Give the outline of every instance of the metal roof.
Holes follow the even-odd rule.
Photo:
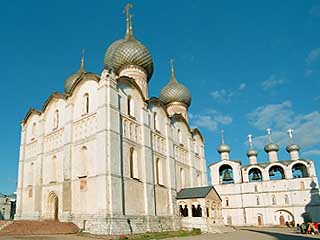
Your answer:
[[[176,199],[183,199],[200,198],[205,198],[208,194],[213,188],[212,186],[204,186],[206,187],[201,187],[187,188],[181,189],[178,193],[176,197]]]

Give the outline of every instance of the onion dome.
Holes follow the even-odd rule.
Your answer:
[[[71,75],[65,80],[64,85],[64,89],[65,93],[70,93],[71,89],[75,82],[77,82],[78,79],[84,76],[85,72],[84,65],[84,50],[82,54],[81,64],[79,70],[75,73]]]
[[[229,145],[222,143],[222,145],[221,143],[217,149],[217,152],[220,154],[224,152],[230,153],[231,151],[231,149]]]
[[[297,144],[291,144],[287,146],[286,149],[289,154],[291,151],[299,151],[300,150],[300,146]]]
[[[258,152],[254,149],[249,149],[247,152],[247,156],[249,157],[253,156],[257,156],[258,154]]]
[[[188,107],[190,106],[191,102],[191,94],[188,88],[183,85],[176,80],[174,70],[173,62],[171,60],[171,78],[168,84],[161,89],[159,98],[165,105],[171,103],[176,102],[183,103]]]
[[[131,17],[133,17],[129,14],[129,10],[132,6],[131,4],[127,4],[125,9],[126,15],[126,34],[124,38],[116,41],[111,44],[107,50],[105,54],[104,61],[104,65],[105,69],[109,69],[114,71],[118,74],[125,66],[133,65],[142,68],[146,73],[148,80],[150,79],[153,73],[153,62],[152,57],[150,53],[146,47],[140,42],[135,39],[133,35]]]
[[[275,152],[279,151],[279,146],[277,144],[273,143],[271,143],[267,144],[264,148],[265,152],[269,153],[269,152],[273,151],[277,151]]]

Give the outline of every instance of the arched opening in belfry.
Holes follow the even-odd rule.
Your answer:
[[[258,181],[262,181],[262,171],[261,173],[260,169],[256,168],[251,168],[249,171],[248,176],[249,174],[249,181],[251,182]]]
[[[233,170],[231,166],[226,164],[225,164],[221,166],[220,165],[219,172],[220,184],[229,184],[234,183]]]
[[[272,166],[269,170],[269,176],[270,180],[278,180],[285,179],[284,169],[280,166],[278,165],[274,165],[276,166]]]
[[[305,165],[301,163],[297,163],[292,166],[292,172],[293,178],[303,178],[308,177],[308,173],[307,169]]]

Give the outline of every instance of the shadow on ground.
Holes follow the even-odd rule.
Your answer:
[[[242,230],[254,232],[266,235],[271,236],[278,240],[303,240],[310,239],[319,240],[320,238],[318,237],[313,237],[313,235],[303,235],[305,234],[297,235],[293,235],[289,233],[287,234],[283,233],[279,233],[270,231],[266,231],[253,229],[244,229]]]

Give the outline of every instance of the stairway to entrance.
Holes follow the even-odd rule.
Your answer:
[[[7,235],[42,235],[63,234],[70,234],[79,232],[79,228],[73,223],[68,222],[50,221],[43,221],[23,220],[16,220],[18,221],[13,221],[9,224],[2,228],[2,230],[0,227],[0,236]]]

